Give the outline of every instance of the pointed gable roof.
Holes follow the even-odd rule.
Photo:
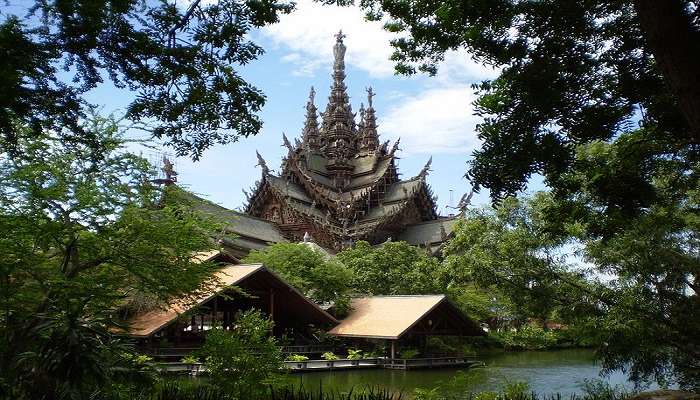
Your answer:
[[[445,295],[408,295],[404,296],[377,296],[357,298],[352,301],[350,314],[328,333],[335,336],[380,339],[399,339],[415,326],[439,307],[444,307],[443,313],[449,313],[453,321],[453,330],[462,334],[478,336],[484,335],[483,330],[451,303],[447,299]]]
[[[194,296],[188,296],[174,299],[163,309],[159,309],[139,314],[126,321],[127,334],[134,337],[148,337],[168,326],[175,321],[183,314],[209,301],[227,289],[233,286],[245,285],[247,281],[258,279],[260,283],[277,289],[281,288],[286,290],[279,291],[279,295],[288,297],[283,304],[288,305],[295,304],[299,307],[303,307],[304,318],[315,323],[336,325],[337,320],[306,297],[273,272],[260,264],[248,264],[246,265],[227,265],[215,273],[210,282],[210,286],[206,286],[202,291]]]

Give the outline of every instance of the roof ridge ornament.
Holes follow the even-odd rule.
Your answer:
[[[429,160],[420,172],[418,176],[422,179],[425,179],[430,172],[431,170],[432,160],[432,156],[430,156]]]
[[[294,149],[292,145],[286,136],[286,135],[283,131],[282,135],[283,141],[283,146],[288,148],[290,154],[294,152]]]
[[[393,155],[396,151],[400,150],[399,147],[400,142],[401,138],[399,137],[394,144],[391,151],[391,155]]]
[[[265,161],[258,151],[256,149],[256,155],[258,160],[258,164],[255,166],[260,166],[264,175],[268,175],[270,171]]]

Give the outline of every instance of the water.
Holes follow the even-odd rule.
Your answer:
[[[487,367],[468,370],[468,383],[465,387],[465,393],[502,389],[507,382],[525,381],[530,385],[530,389],[540,394],[560,393],[567,397],[573,394],[581,394],[583,380],[600,379],[600,365],[597,365],[592,351],[580,349],[550,351],[503,353],[478,356],[485,363]],[[409,371],[373,369],[369,370],[334,371],[330,372],[314,372],[292,375],[296,385],[302,384],[306,389],[318,388],[320,383],[326,389],[345,391],[353,387],[377,386],[409,394],[417,387],[431,388],[448,381],[457,373],[458,369],[415,370]],[[632,385],[628,383],[624,374],[620,372],[616,372],[602,379],[613,386],[619,385],[631,390]]]

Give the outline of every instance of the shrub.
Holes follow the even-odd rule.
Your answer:
[[[200,352],[212,383],[237,398],[253,399],[261,397],[267,390],[268,385],[274,385],[279,383],[283,365],[281,353],[274,338],[269,334],[273,326],[272,321],[264,317],[257,311],[246,311],[237,318],[235,330],[227,331],[219,327],[214,328],[207,333],[206,340]]]
[[[419,355],[419,351],[417,349],[409,348],[410,349],[406,349],[402,350],[399,354],[399,357],[403,359],[410,359],[414,358]]]
[[[322,354],[322,358],[325,360],[330,361],[334,361],[339,359],[339,357],[332,352],[326,352]]]
[[[364,356],[362,350],[356,349],[348,349],[348,352],[347,359],[354,360],[358,360],[364,358]]]
[[[286,361],[290,361],[301,362],[309,360],[310,359],[306,356],[297,354],[289,354],[291,355],[287,356]]]
[[[192,355],[185,355],[181,360],[182,363],[189,364],[194,364],[199,363],[199,359],[196,356]]]

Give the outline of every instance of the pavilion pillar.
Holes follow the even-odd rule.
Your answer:
[[[218,295],[216,298],[215,296],[213,308],[212,319],[210,323],[211,324],[211,328],[209,329],[213,328],[218,317]]]
[[[395,344],[396,340],[391,340],[391,358],[392,360],[395,359]]]
[[[275,294],[274,289],[271,289],[270,291],[269,304],[270,302],[269,310],[269,314],[270,318],[274,323],[274,308],[275,302],[274,304],[275,298]]]

